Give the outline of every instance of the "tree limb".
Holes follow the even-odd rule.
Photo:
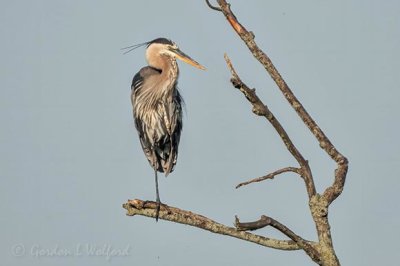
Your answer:
[[[269,238],[243,231],[239,231],[233,227],[229,227],[214,221],[204,216],[188,211],[162,204],[159,214],[159,219],[188,225],[200,228],[214,233],[233,237],[260,245],[281,250],[297,250],[301,249],[298,244],[291,240],[281,240]],[[155,218],[156,214],[157,203],[152,201],[144,201],[137,199],[133,200],[129,200],[123,206],[127,211],[128,216],[140,215]],[[308,241],[313,246],[316,242]]]

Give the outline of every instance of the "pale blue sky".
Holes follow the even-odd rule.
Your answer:
[[[2,183],[0,190],[0,249],[1,265],[259,265],[312,265],[311,261],[302,251],[290,252],[278,251],[182,225],[140,217],[126,217],[121,205],[129,198],[155,199],[153,174],[143,154],[133,125],[130,100],[130,85],[133,75],[145,64],[144,47],[124,56],[119,48],[159,37],[171,38],[185,52],[209,69],[205,72],[180,63],[181,76],[178,84],[187,105],[177,167],[169,177],[160,179],[161,199],[168,204],[200,213],[230,226],[237,214],[244,220],[255,220],[263,213],[274,217],[307,239],[316,239],[303,183],[295,175],[284,175],[274,180],[234,190],[237,183],[295,163],[270,125],[252,114],[248,102],[232,87],[222,53],[228,53],[242,78],[249,86],[257,88],[258,93],[280,120],[310,163],[319,190],[332,182],[334,165],[298,119],[262,67],[256,62],[222,15],[209,9],[203,1],[20,1],[1,1],[0,18],[1,49],[0,72],[0,176]],[[396,170],[399,164],[399,78],[400,2],[392,0],[380,1],[363,0],[245,1],[231,0],[232,8],[242,23],[255,33],[257,42],[269,55],[292,89],[339,150],[350,159],[350,168],[344,193],[331,207],[329,214],[336,251],[343,265],[391,265],[400,259],[398,245],[400,217],[397,206],[400,181]],[[92,255],[86,248],[101,248],[105,245],[116,251],[128,250],[126,256],[116,256],[109,260],[102,254]],[[268,227],[257,232],[262,235],[284,237]],[[66,251],[67,256],[45,254],[47,250]]]

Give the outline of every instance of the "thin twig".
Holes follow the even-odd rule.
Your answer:
[[[261,177],[255,178],[251,180],[244,182],[241,183],[236,186],[236,189],[242,186],[244,186],[252,183],[259,182],[269,179],[273,179],[276,176],[283,173],[289,172],[293,172],[299,174],[301,169],[294,167],[285,167],[287,168],[283,168],[269,174]]]
[[[318,251],[306,240],[296,234],[286,226],[272,218],[264,215],[262,215],[260,219],[256,221],[252,222],[242,223],[240,222],[238,216],[235,217],[235,227],[239,230],[254,230],[262,228],[267,226],[271,226],[281,232],[294,241],[315,261],[319,264],[319,259],[320,255]]]
[[[194,226],[214,233],[233,237],[258,244],[264,246],[276,249],[285,250],[299,250],[301,247],[292,240],[281,240],[269,238],[253,234],[248,232],[240,231],[233,227],[229,227],[214,221],[204,216],[188,211],[162,204],[159,214],[159,219]],[[127,216],[141,215],[154,218],[156,214],[157,203],[152,201],[145,201],[136,199],[134,200],[130,200],[122,206],[127,210]],[[316,242],[309,241],[310,245],[314,245]]]
[[[222,12],[222,9],[218,7],[216,7],[212,5],[211,4],[209,1],[210,0],[206,0],[207,5],[212,9],[217,11]]]
[[[310,168],[309,167],[308,162],[299,151],[291,140],[287,133],[280,123],[277,119],[265,104],[260,100],[255,91],[255,89],[251,89],[241,80],[233,66],[231,61],[225,53],[224,57],[232,75],[231,81],[234,87],[240,90],[244,94],[247,99],[253,106],[253,112],[258,115],[263,116],[268,120],[275,129],[281,138],[287,148],[292,155],[297,161],[302,168],[298,171],[304,179],[309,198],[310,200],[314,194],[315,195],[316,191]]]

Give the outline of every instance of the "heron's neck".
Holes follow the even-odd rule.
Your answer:
[[[163,92],[169,95],[176,89],[176,85],[179,73],[179,70],[178,65],[175,59],[167,58],[162,59],[164,60],[159,60],[156,65],[151,66],[161,70],[160,78],[160,82],[164,83],[162,84],[164,88]]]
[[[175,89],[175,83],[176,83],[178,78],[179,72],[178,64],[177,64],[176,60],[172,59],[171,61],[170,59],[170,64],[167,64],[167,66],[163,72],[161,73],[167,75],[171,82],[171,84]]]

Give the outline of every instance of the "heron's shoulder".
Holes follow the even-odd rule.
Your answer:
[[[143,78],[148,77],[146,76],[157,75],[161,73],[161,70],[158,69],[150,66],[145,66],[147,67],[143,67],[137,74],[138,76],[138,74]]]
[[[150,66],[145,66],[147,67],[143,67],[138,73],[137,72],[133,78],[132,83],[132,89],[140,87],[145,79],[151,76],[155,75],[159,75],[161,72],[161,70],[155,68]]]

